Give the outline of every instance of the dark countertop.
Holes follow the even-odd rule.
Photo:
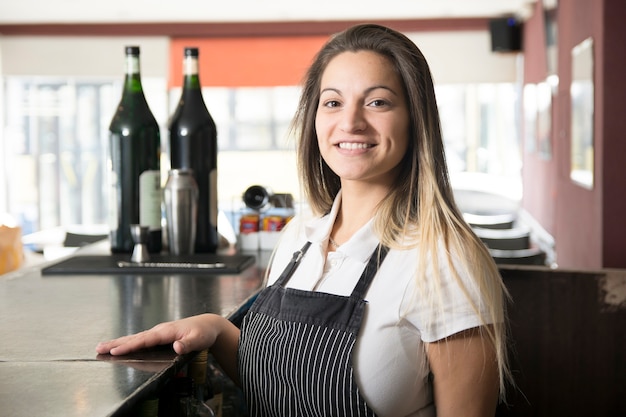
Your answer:
[[[149,328],[160,322],[208,312],[229,316],[261,287],[262,271],[255,264],[238,274],[208,274],[196,273],[174,274],[137,274],[41,275],[43,264],[0,276],[0,414],[9,416],[99,416],[122,415],[138,401],[155,390],[190,358],[177,356],[169,346],[119,358],[97,355],[94,348],[98,342]],[[102,251],[103,245],[97,244],[91,250]]]

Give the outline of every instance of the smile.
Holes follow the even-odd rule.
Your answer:
[[[375,146],[373,145],[364,143],[346,142],[342,142],[337,145],[340,149],[346,149],[350,150],[359,149],[365,149]]]

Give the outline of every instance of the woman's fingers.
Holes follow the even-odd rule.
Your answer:
[[[192,351],[205,349],[213,344],[220,329],[214,324],[227,320],[215,315],[205,314],[182,319],[177,321],[161,323],[148,330],[134,334],[99,343],[96,347],[96,352],[100,354],[123,355],[139,350],[161,345],[173,344],[173,349],[179,354],[188,353]]]
[[[96,347],[96,352],[101,354],[122,355],[135,351],[161,345],[169,344],[173,342],[177,339],[176,328],[172,323],[164,323],[158,325],[151,329],[136,334],[125,336],[105,342],[99,343]]]

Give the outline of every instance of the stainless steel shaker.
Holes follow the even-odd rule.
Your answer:
[[[194,250],[196,233],[196,224],[198,197],[198,187],[191,169],[173,169],[169,171],[168,179],[164,189],[164,198],[167,233],[167,238],[170,254],[176,255],[193,254]]]

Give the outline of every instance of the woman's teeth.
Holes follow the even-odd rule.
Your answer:
[[[344,149],[352,150],[357,149],[364,149],[372,147],[373,145],[368,144],[364,143],[351,143],[353,142],[345,143],[343,142],[338,144],[339,148]]]

